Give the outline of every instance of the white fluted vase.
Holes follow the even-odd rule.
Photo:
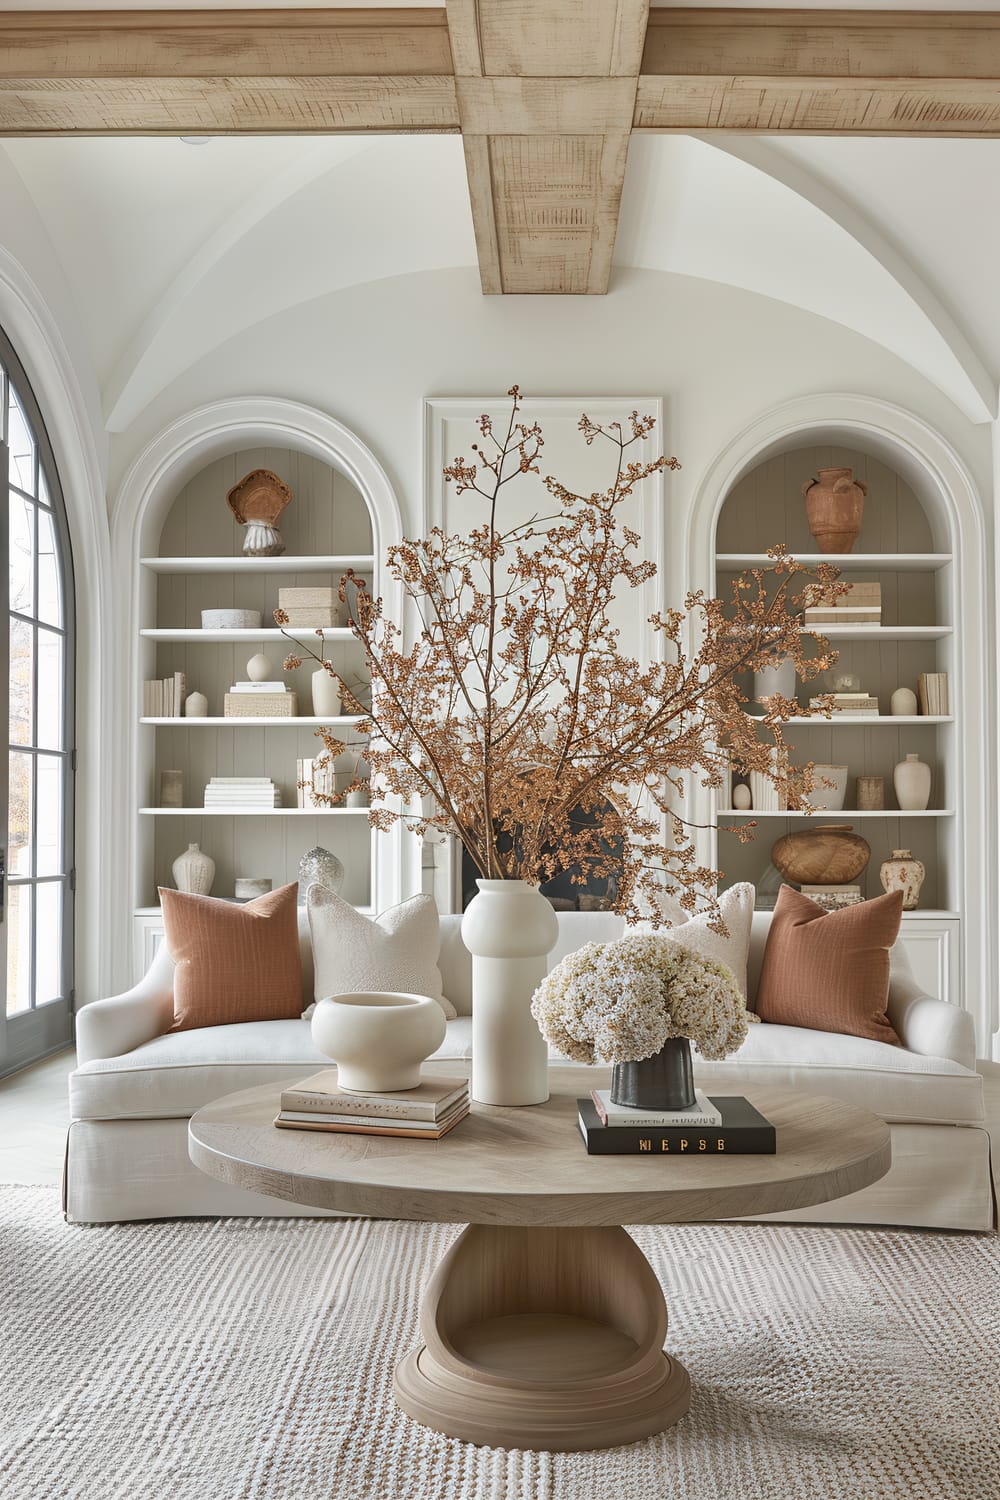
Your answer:
[[[473,957],[473,1006],[471,1096],[478,1102],[491,1105],[524,1106],[542,1103],[548,1098],[547,1045],[529,1009],[535,990],[546,974],[546,957],[557,941],[558,929],[555,912],[538,888],[520,880],[477,880],[478,892],[463,915],[462,938]]]

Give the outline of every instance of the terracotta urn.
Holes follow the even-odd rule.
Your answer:
[[[867,841],[853,832],[852,824],[821,826],[788,834],[777,841],[771,849],[771,862],[784,878],[796,884],[847,884],[855,881],[869,862],[871,851]]]
[[[822,553],[849,553],[859,535],[867,486],[864,482],[855,480],[850,467],[819,468],[817,477],[803,485],[809,528]]]
[[[883,888],[888,893],[899,890],[903,893],[903,910],[914,910],[918,905],[919,896],[926,872],[924,864],[918,859],[914,858],[908,849],[893,849],[891,859],[883,862],[880,869],[880,877]]]

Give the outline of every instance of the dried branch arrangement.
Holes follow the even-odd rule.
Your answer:
[[[470,502],[470,529],[452,536],[435,527],[425,539],[392,545],[387,563],[420,621],[411,641],[351,572],[340,583],[373,682],[370,711],[343,688],[345,712],[363,714],[358,745],[321,733],[329,755],[363,754],[379,796],[370,820],[383,831],[403,817],[418,836],[437,832],[458,836],[483,876],[544,882],[569,869],[577,882],[607,881],[617,910],[632,918],[649,913],[666,883],[685,907],[713,906],[717,872],[700,865],[684,802],[690,777],[717,788],[728,770],[760,772],[779,783],[791,809],[801,808],[813,782],[810,767],[788,770],[781,725],[806,712],[793,699],[769,698],[765,718],[749,716],[741,684],[755,670],[789,656],[801,680],[814,679],[836,660],[824,638],[802,633],[802,609],[835,588],[836,570],[824,564],[810,572],[776,548],[770,566],[740,575],[727,601],[692,592],[681,607],[650,618],[663,650],[650,666],[620,652],[612,605],[656,575],[621,510],[653,473],[680,468],[675,457],[636,462],[629,452],[651,432],[655,421],[634,411],[624,424],[579,420],[583,442],[608,452],[610,485],[602,492],[579,496],[552,476],[543,479],[554,512],[515,526],[503,523],[504,490],[527,474],[540,474],[542,428],[521,420],[520,392],[515,385],[505,433],[483,415],[471,461],[456,457],[444,476]],[[284,666],[299,666],[304,654],[327,666],[321,649],[298,642]],[[753,822],[732,829],[743,839],[753,837]]]

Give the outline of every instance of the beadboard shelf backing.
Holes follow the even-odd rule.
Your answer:
[[[886,803],[894,803],[892,768],[912,752],[932,767],[931,806],[919,813],[896,808],[817,810],[810,814],[715,807],[713,816],[734,827],[756,820],[760,825],[749,844],[720,828],[713,853],[723,889],[745,879],[772,893],[779,878],[770,861],[770,847],[782,832],[833,823],[856,824],[871,847],[871,859],[858,881],[866,898],[881,894],[880,865],[899,847],[907,847],[924,862],[927,872],[917,913],[906,913],[907,920],[922,919],[924,909],[940,915],[942,952],[952,943],[957,956],[956,912],[961,909],[958,852],[961,799],[956,770],[957,742],[962,726],[955,671],[957,610],[953,539],[900,474],[863,451],[831,445],[798,446],[793,442],[756,466],[731,489],[720,510],[715,537],[716,587],[722,598],[730,597],[732,579],[743,569],[771,567],[766,548],[782,545],[804,566],[832,563],[848,581],[877,581],[882,587],[882,625],[818,627],[805,633],[825,634],[839,654],[838,669],[857,674],[862,690],[879,699],[880,715],[799,716],[783,728],[791,764],[845,764],[849,767],[846,803],[855,802],[857,776],[883,776]],[[802,486],[821,468],[848,465],[869,487],[855,552],[821,555],[809,531]],[[915,690],[921,672],[949,673],[950,714],[893,716],[887,712],[893,691],[901,685]],[[819,680],[796,685],[800,703],[830,688]],[[744,690],[752,700],[752,677],[746,677]]]
[[[189,692],[199,691],[209,699],[206,718],[149,716],[139,720],[136,813],[139,863],[132,915],[142,929],[137,938],[142,953],[158,887],[173,885],[171,863],[189,842],[197,842],[216,862],[215,895],[230,896],[238,876],[268,877],[276,887],[296,879],[301,856],[318,844],[331,849],[345,864],[344,898],[363,910],[374,907],[376,837],[368,822],[369,808],[298,808],[297,761],[324,754],[319,732],[324,727],[350,742],[360,715],[324,717],[312,714],[311,661],[287,673],[282,663],[296,648],[271,622],[280,587],[335,585],[351,566],[377,591],[372,522],[363,495],[347,477],[319,459],[288,448],[248,448],[209,463],[178,491],[163,525],[156,554],[136,559],[139,589],[139,678],[162,678],[183,671]],[[294,498],[280,519],[287,552],[277,557],[244,557],[242,549],[245,533],[226,504],[226,492],[255,467],[273,470],[290,486]],[[271,663],[269,676],[297,694],[302,716],[227,718],[221,715],[225,696],[234,683],[247,680],[247,659],[263,651]],[[280,790],[283,807],[199,807],[211,777],[268,776]],[[352,686],[362,686],[363,653],[348,627],[325,630],[322,650]],[[202,630],[201,610],[211,608],[260,609],[263,627],[256,630]],[[160,771],[182,771],[186,807],[156,807]],[[335,760],[337,790],[343,790],[358,770],[356,751]],[[309,628],[292,631],[293,637],[316,648],[321,644]]]

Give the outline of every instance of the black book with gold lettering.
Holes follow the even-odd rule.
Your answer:
[[[578,1123],[588,1154],[625,1154],[679,1157],[699,1157],[741,1154],[776,1154],[776,1134],[774,1126],[742,1096],[711,1097],[711,1103],[722,1113],[722,1125],[715,1127],[664,1127],[604,1125],[592,1101],[584,1098],[578,1099]]]

